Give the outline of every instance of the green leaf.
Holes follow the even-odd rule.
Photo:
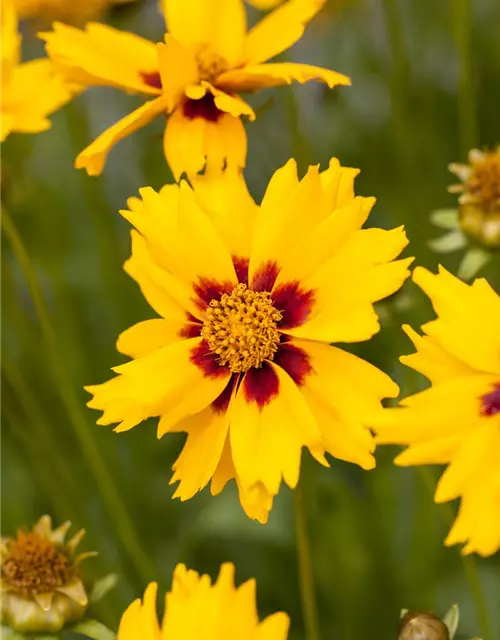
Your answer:
[[[433,211],[430,215],[430,220],[434,225],[444,229],[453,229],[457,228],[459,223],[458,218],[458,209],[440,209]]]
[[[89,600],[92,604],[97,602],[107,595],[107,593],[113,589],[117,585],[118,578],[117,574],[112,573],[103,577],[95,582],[89,597]]]
[[[60,640],[60,636],[58,633],[54,634],[35,634],[31,632],[26,633],[17,632],[13,630],[9,627],[2,625],[0,628],[0,636],[2,640]]]
[[[438,253],[448,253],[463,248],[467,245],[467,240],[459,228],[435,239],[433,239],[428,242],[428,246],[434,251]]]
[[[464,280],[470,280],[491,260],[492,256],[491,252],[488,251],[479,247],[472,247],[465,255],[459,267],[457,275]]]
[[[459,606],[455,603],[446,614],[443,618],[443,623],[447,626],[450,636],[450,640],[453,640],[459,625]]]
[[[400,618],[403,618],[409,611],[409,609],[403,609],[405,608],[401,609],[400,614]]]
[[[68,629],[73,632],[86,636],[95,640],[115,640],[116,634],[104,625],[96,620],[86,619],[79,622]]]

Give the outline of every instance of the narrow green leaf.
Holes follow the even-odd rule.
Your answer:
[[[491,260],[492,256],[491,252],[488,251],[479,247],[472,247],[465,255],[459,267],[457,276],[464,280],[470,280]]]
[[[467,245],[467,241],[460,229],[458,229],[437,238],[433,239],[428,242],[428,246],[434,251],[438,253],[448,253],[463,248]]]
[[[458,224],[458,209],[440,209],[433,211],[430,215],[430,219],[433,224],[438,227],[445,229],[453,229],[457,228]]]
[[[103,577],[95,582],[90,595],[89,599],[91,603],[95,603],[99,601],[110,591],[116,586],[118,579],[118,575],[112,573]]]
[[[454,637],[458,628],[460,615],[459,614],[459,606],[455,603],[446,614],[443,618],[443,623],[447,626],[450,636],[450,640],[453,640]]]
[[[104,625],[96,620],[86,619],[72,626],[69,630],[76,633],[86,636],[94,640],[115,640],[116,634]]]

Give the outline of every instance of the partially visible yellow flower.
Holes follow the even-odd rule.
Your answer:
[[[284,0],[246,0],[248,4],[249,4],[259,9],[264,10],[269,10],[284,2]]]
[[[410,259],[393,261],[408,243],[403,229],[362,229],[375,199],[354,196],[355,169],[342,168],[334,158],[326,172],[312,166],[300,182],[294,160],[275,173],[259,208],[250,197],[240,173],[225,171],[219,179],[202,176],[194,180],[194,190],[184,183],[164,187],[159,194],[149,188],[141,190],[142,199],[132,198],[123,214],[137,229],[132,235],[132,256],[125,266],[159,316],[133,326],[119,337],[117,349],[134,359],[113,369],[118,375],[103,384],[86,388],[94,395],[88,406],[104,412],[98,424],[118,423],[116,432],[129,430],[150,416],[159,416],[158,437],[177,430],[189,434],[184,448],[174,465],[173,482],[180,482],[174,496],[186,501],[210,482],[213,495],[219,493],[230,479],[236,478],[243,508],[249,516],[264,523],[283,479],[292,489],[298,483],[302,447],[307,447],[317,460],[326,466],[325,452],[368,469],[374,468],[374,440],[365,422],[384,397],[395,397],[399,390],[389,377],[367,362],[330,343],[364,342],[380,330],[373,303],[395,292],[407,277]]]
[[[465,542],[464,553],[476,552],[484,556],[494,554],[500,547],[500,297],[484,279],[477,279],[469,286],[440,267],[437,276],[420,267],[414,270],[413,279],[431,299],[438,318],[422,326],[425,336],[420,336],[407,326],[403,327],[418,350],[415,354],[401,358],[402,362],[423,374],[431,381],[431,388],[401,400],[400,408],[387,409],[377,426],[378,442],[408,445],[407,449],[396,458],[396,463],[403,466],[426,464],[448,465],[437,486],[435,500],[439,503],[461,498],[459,514],[446,540],[447,545]]]
[[[73,622],[84,616],[88,603],[88,597],[81,578],[79,565],[83,559],[96,554],[86,553],[75,556],[75,549],[83,537],[84,529],[77,532],[69,541],[65,542],[65,536],[72,523],[67,522],[52,530],[51,518],[45,514],[30,531],[19,530],[16,538],[1,538],[1,622],[20,632],[58,632],[68,623]]]
[[[17,18],[12,0],[3,0],[1,4],[1,37],[2,41],[1,60],[1,131],[0,138],[3,142],[10,132],[36,133],[47,129],[51,126],[48,116],[65,104],[72,97],[62,78],[55,73],[53,65],[48,59],[38,59],[21,64],[20,57],[21,38],[18,32]]]
[[[129,3],[135,0],[13,0],[14,4],[19,16],[23,19],[40,18],[48,23],[54,20],[59,20],[66,23],[75,24],[83,24],[89,20],[98,17],[111,7],[116,5]]]
[[[46,51],[68,79],[84,86],[107,85],[152,98],[104,132],[76,158],[75,167],[86,169],[91,176],[102,172],[109,151],[117,142],[161,115],[168,116],[164,137],[164,153],[177,181],[183,173],[195,174],[205,168],[230,166],[242,168],[246,163],[247,140],[241,117],[255,119],[254,110],[237,94],[299,81],[303,83],[313,80],[325,82],[329,87],[350,84],[350,80],[342,74],[310,65],[278,62],[269,64],[264,63],[290,47],[301,37],[307,24],[323,5],[325,0],[290,0],[263,19],[247,33],[244,0],[162,0],[168,30],[164,43],[156,44],[131,33],[123,32],[101,24],[89,23],[83,31],[55,22],[53,31],[40,35],[46,42]]]
[[[147,587],[143,601],[137,599],[127,609],[122,617],[116,640],[286,640],[289,626],[289,617],[283,612],[276,613],[259,622],[256,604],[256,582],[252,579],[236,588],[234,584],[234,566],[229,563],[222,565],[217,582],[212,585],[209,575],[201,575],[179,563],[174,571],[172,589],[166,594],[165,611],[160,625],[156,611],[157,583],[152,583]]]

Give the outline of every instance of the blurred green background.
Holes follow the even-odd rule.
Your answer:
[[[44,512],[87,529],[86,548],[99,550],[99,557],[86,562],[89,577],[117,571],[120,585],[100,604],[94,615],[114,628],[127,604],[141,593],[149,580],[156,579],[167,590],[177,561],[215,576],[222,560],[236,563],[238,582],[256,577],[260,615],[283,609],[292,617],[291,639],[303,637],[291,493],[282,489],[266,527],[248,520],[241,510],[233,486],[214,499],[205,491],[187,503],[171,500],[170,469],[183,443],[182,435],[157,440],[153,421],[121,435],[95,424],[98,414],[86,408],[83,386],[107,380],[111,367],[123,361],[114,346],[118,333],[138,321],[152,316],[135,284],[121,270],[129,251],[129,226],[116,212],[144,184],[158,188],[172,179],[162,155],[161,134],[164,122],[158,121],[116,146],[99,180],[73,169],[74,156],[96,135],[141,102],[111,89],[94,89],[54,116],[52,130],[35,136],[12,135],[3,146],[3,200],[26,247],[48,311],[48,324],[42,332],[32,295],[10,244],[3,235],[2,306],[3,333],[2,532],[11,535],[22,523],[31,524]],[[248,125],[249,152],[246,176],[253,194],[259,200],[272,173],[293,154],[302,168],[337,155],[343,164],[362,168],[356,192],[379,199],[369,224],[388,228],[405,224],[411,243],[408,253],[433,270],[439,261],[455,271],[462,253],[439,257],[429,251],[426,241],[443,233],[429,224],[429,211],[455,205],[445,188],[453,179],[446,169],[449,161],[464,161],[469,147],[500,142],[500,2],[493,0],[338,0],[330,2],[287,58],[327,66],[352,76],[353,87],[330,92],[319,84],[272,90],[249,98],[259,112],[257,121]],[[418,471],[393,467],[394,448],[379,450],[377,469],[369,473],[335,460],[328,471],[304,456],[305,493],[323,640],[395,639],[400,608],[431,608],[442,614],[455,601],[462,611],[461,638],[480,635],[479,623],[458,548],[444,549],[443,541],[448,528],[446,507],[434,505],[428,487]],[[399,326],[406,321],[416,327],[431,316],[430,306],[409,282],[402,292],[380,305],[384,330],[370,342],[354,350],[393,375],[407,394],[426,382],[398,363],[398,355],[412,351]],[[154,2],[143,1],[117,11],[108,18],[113,25],[160,41],[164,27]],[[500,553],[486,560],[476,559],[496,638],[500,639]],[[25,59],[42,54],[43,47],[35,38],[36,25],[24,26]],[[499,291],[500,273],[498,258],[482,272]],[[439,469],[433,469],[429,481],[434,484]],[[260,14],[249,10],[250,21]]]

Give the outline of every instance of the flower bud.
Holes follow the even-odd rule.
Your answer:
[[[415,612],[409,611],[400,620],[398,640],[450,640],[449,630],[445,623],[440,620],[436,615],[430,612]]]

